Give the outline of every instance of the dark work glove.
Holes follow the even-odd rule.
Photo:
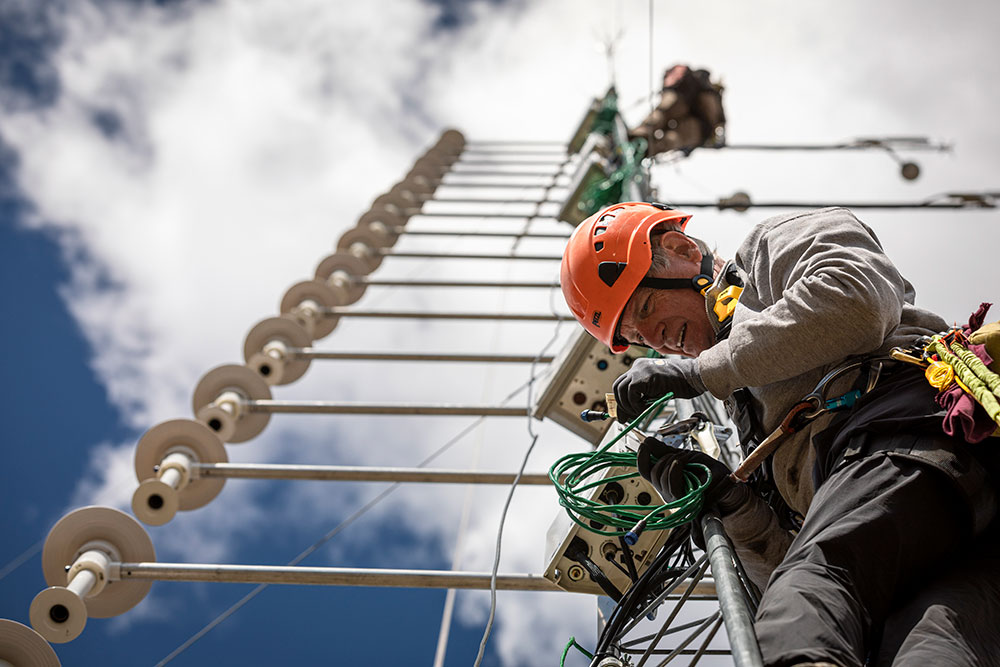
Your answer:
[[[711,481],[704,494],[704,509],[715,507],[721,517],[727,515],[743,504],[749,497],[749,486],[732,481],[729,468],[722,462],[700,451],[677,448],[665,444],[657,438],[648,437],[641,444],[637,453],[638,468],[641,476],[649,481],[666,501],[677,500],[687,494],[688,490],[684,475],[684,469],[687,464],[696,463],[706,466],[711,472]]]
[[[613,389],[617,405],[617,420],[625,424],[632,422],[653,402],[669,392],[682,399],[692,398],[705,392],[706,388],[701,379],[695,359],[685,358],[669,358],[655,359],[643,358],[635,361],[629,369],[614,382]]]

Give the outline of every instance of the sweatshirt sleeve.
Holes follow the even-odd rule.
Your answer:
[[[771,574],[784,557],[793,539],[792,533],[781,528],[773,511],[758,495],[754,494],[736,510],[721,519],[727,534],[732,541],[738,557],[751,580],[763,591]]]
[[[900,321],[903,306],[910,288],[883,251],[873,232],[846,209],[836,208],[805,213],[758,226],[741,248],[735,260],[747,272],[750,297],[747,304],[741,299],[730,336],[699,355],[698,366],[707,389],[721,399],[743,386],[757,387],[785,380],[852,355],[863,354],[878,348]]]

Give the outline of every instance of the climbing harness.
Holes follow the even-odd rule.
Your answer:
[[[825,375],[812,391],[790,409],[777,428],[749,453],[741,464],[730,476],[734,481],[746,482],[754,471],[783,443],[786,437],[801,430],[810,422],[826,413],[852,407],[860,397],[871,391],[876,385],[881,374],[882,363],[892,358],[880,356],[862,358],[849,361],[836,367]],[[864,389],[855,389],[833,398],[828,398],[827,393],[833,382],[847,373],[867,365],[870,367],[869,376]]]

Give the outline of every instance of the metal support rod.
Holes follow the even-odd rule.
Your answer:
[[[519,200],[488,198],[443,198],[435,197],[432,201],[436,203],[459,204],[507,205],[512,204],[530,204],[534,205],[543,204],[561,205],[564,201],[548,199],[539,201],[527,200]]]
[[[467,149],[462,152],[462,157],[483,155],[514,156],[536,156],[555,157],[566,158],[566,153],[565,148],[554,147],[546,150],[538,149],[516,149],[502,150],[479,148]]]
[[[900,137],[896,138],[866,139],[857,139],[846,142],[819,144],[739,144],[708,145],[704,148],[718,150],[784,151],[782,150],[801,151],[861,150],[881,150],[890,149],[920,151],[948,152],[953,148],[949,145],[941,143],[935,144],[922,137]]]
[[[565,240],[569,238],[569,234],[555,233],[532,233],[528,234],[516,232],[489,232],[454,230],[429,230],[425,231],[417,230],[409,230],[404,227],[393,228],[393,233],[410,236],[449,236],[502,238],[557,239]]]
[[[724,531],[721,520],[713,514],[707,512],[701,519],[701,525],[706,542],[706,550],[709,558],[729,641],[733,655],[734,663],[737,667],[758,667],[764,665],[753,627],[753,620],[735,565],[735,551]]]
[[[569,186],[565,184],[548,185],[543,183],[495,183],[469,182],[459,183],[442,180],[438,185],[443,188],[464,188],[487,189],[547,189],[552,188],[563,189]]]
[[[356,568],[281,566],[268,566],[139,562],[111,563],[111,581],[141,580],[146,581],[170,581],[326,585],[404,588],[427,588],[489,590],[491,573],[455,571],[376,569]],[[501,590],[566,592],[540,575],[534,574],[497,574],[496,589]],[[688,599],[713,600],[714,586],[706,582]]]
[[[148,563],[121,563],[117,580],[178,581],[232,583],[331,585],[403,588],[473,589],[482,590],[490,588],[490,573],[422,570],[361,569],[353,568],[233,565],[213,564]],[[538,574],[502,574],[497,576],[497,590],[546,591],[563,591],[558,587]]]
[[[672,206],[680,209],[695,208],[716,208],[720,210],[743,210],[751,208],[771,208],[810,209],[832,207],[842,207],[850,209],[908,209],[912,210],[957,209],[991,209],[997,207],[990,196],[981,199],[940,202],[807,202],[775,201],[757,202],[735,201],[729,204],[725,201],[711,202],[671,202]]]
[[[353,309],[348,307],[321,307],[316,310],[321,315],[331,317],[350,317],[373,318],[402,319],[476,320],[507,321],[566,321],[573,318],[568,315],[538,314],[471,313],[418,312],[370,311]]]
[[[427,212],[421,211],[413,215],[423,218],[474,218],[478,219],[491,218],[508,219],[558,220],[557,216],[549,215],[540,215],[516,213],[470,213],[448,212]]]
[[[443,404],[437,405],[340,403],[316,401],[305,401],[301,402],[260,399],[247,401],[243,404],[251,412],[295,414],[390,415],[459,416],[484,416],[525,417],[528,413],[525,407],[507,407],[476,405],[463,405]]]
[[[479,484],[512,484],[517,473],[489,472],[470,470],[451,470],[416,468],[386,468],[321,465],[209,463],[194,463],[191,470],[197,477],[209,478],[273,479],[294,480],[373,482],[426,483]],[[550,485],[551,481],[546,473],[523,474],[518,484],[537,485]]]
[[[375,279],[363,277],[352,277],[352,284],[375,286],[408,287],[451,288],[508,288],[551,289],[560,287],[559,283],[537,282],[510,282],[460,281],[397,280]]]
[[[289,357],[294,359],[392,361],[437,362],[499,363],[549,363],[555,358],[552,356],[514,355],[486,354],[443,354],[421,353],[368,353],[323,351],[310,348],[289,349]]]
[[[468,141],[465,145],[465,150],[476,150],[482,148],[489,148],[527,145],[528,146],[553,146],[565,151],[567,146],[564,141],[554,140],[525,140],[503,139],[496,139],[494,140],[482,140]]]
[[[453,169],[447,173],[452,176],[489,176],[512,177],[551,177],[564,175],[570,176],[562,171],[535,172],[525,171],[492,171],[484,169],[467,169],[457,170]]]
[[[459,159],[452,166],[482,166],[486,167],[491,166],[524,166],[555,167],[563,165],[566,159],[542,160],[521,160],[515,159],[507,160],[503,159],[489,160],[471,160]]]
[[[378,251],[381,255],[386,257],[419,258],[462,259],[493,260],[530,260],[553,261],[561,261],[561,256],[512,255],[484,254],[463,253],[461,254],[446,254],[430,252],[407,252],[382,249]]]

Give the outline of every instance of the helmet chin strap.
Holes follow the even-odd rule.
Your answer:
[[[646,277],[640,282],[639,286],[657,289],[692,289],[704,295],[714,282],[714,256],[710,253],[705,251],[700,267],[700,272],[691,278],[662,278]]]

